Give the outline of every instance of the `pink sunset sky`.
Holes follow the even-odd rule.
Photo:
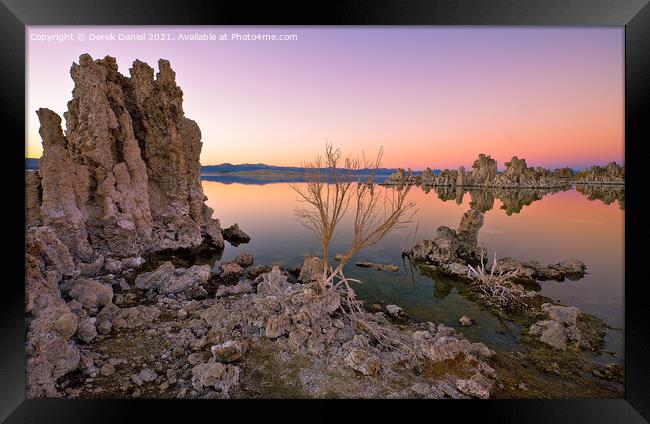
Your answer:
[[[169,59],[184,93],[185,115],[199,123],[203,137],[202,164],[235,163],[259,163],[294,166],[321,153],[327,139],[350,154],[373,153],[384,145],[384,166],[419,169],[470,166],[479,153],[491,154],[502,166],[514,155],[525,157],[531,166],[580,168],[624,159],[624,27],[595,28],[527,27],[95,27],[36,27],[27,29],[27,157],[40,157],[42,151],[35,110],[43,106],[63,115],[73,87],[68,69],[85,52],[97,59],[109,55],[116,57],[121,72],[126,75],[136,57],[157,69],[158,58]],[[296,34],[296,41],[179,41],[177,35],[197,32],[219,34]],[[154,33],[169,34],[173,41],[90,41],[91,34],[123,34]],[[75,40],[41,41],[45,36],[69,33]]]

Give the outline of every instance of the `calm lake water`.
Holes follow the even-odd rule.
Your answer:
[[[495,200],[492,209],[486,211],[484,225],[479,235],[479,242],[486,246],[491,257],[495,251],[498,257],[510,256],[522,260],[539,260],[543,265],[575,257],[586,263],[588,275],[579,281],[541,282],[541,293],[564,304],[577,306],[583,311],[605,320],[613,328],[608,331],[606,350],[620,353],[619,361],[623,361],[624,283],[624,212],[616,201],[608,205],[598,200],[589,200],[575,189],[551,194],[522,207],[519,213],[507,213],[501,200]],[[433,238],[438,226],[445,225],[456,229],[464,212],[470,209],[471,196],[467,192],[462,199],[442,200],[435,191],[426,192],[414,186],[408,196],[417,203],[418,211],[410,228],[393,231],[378,245],[361,252],[347,267],[346,275],[364,281],[354,289],[368,303],[397,304],[415,320],[441,323],[458,328],[458,319],[465,314],[477,320],[477,325],[460,329],[468,338],[486,343],[496,349],[517,349],[518,326],[501,320],[460,295],[452,282],[443,278],[421,274],[402,260],[401,251],[418,226],[417,238]],[[295,219],[294,208],[298,205],[296,194],[287,183],[274,183],[259,185],[218,182],[203,180],[203,189],[223,228],[236,223],[253,238],[250,243],[234,247],[227,244],[220,262],[232,260],[241,251],[254,255],[256,263],[296,266],[301,264],[304,253],[319,253],[319,246],[309,231]],[[349,219],[343,222],[331,249],[332,254],[345,251],[351,236],[351,223]],[[392,273],[357,268],[353,263],[358,260],[400,265],[400,272]],[[600,359],[603,363],[617,360],[604,354]],[[395,190],[391,188],[376,187],[380,190]]]

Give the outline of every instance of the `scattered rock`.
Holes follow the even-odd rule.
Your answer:
[[[597,364],[592,368],[592,374],[595,376],[603,379],[616,381],[622,384],[624,381],[624,368],[622,364],[614,363],[608,363],[603,365]]]
[[[230,262],[221,263],[219,267],[221,271],[219,275],[221,280],[225,281],[229,281],[229,282],[238,280],[244,273],[245,271],[241,265],[234,261]]]
[[[166,295],[183,293],[191,297],[195,297],[205,294],[205,290],[200,287],[209,280],[211,269],[210,265],[195,265],[187,269],[181,268],[175,268],[171,262],[167,261],[160,265],[156,270],[138,275],[135,283],[136,287],[144,290],[155,289],[161,294]]]
[[[264,265],[256,265],[248,269],[247,273],[248,277],[252,280],[255,280],[259,275],[270,272],[272,268],[270,266]]]
[[[370,262],[356,262],[356,266],[364,268],[369,268],[381,271],[395,272],[399,272],[399,267],[395,265],[389,264],[381,264]]]
[[[96,318],[87,318],[80,321],[78,326],[77,333],[77,338],[83,342],[88,343],[95,339],[97,335],[97,330],[95,325],[96,321]]]
[[[366,350],[352,349],[345,359],[345,363],[350,367],[364,375],[371,376],[375,376],[379,373],[381,366],[379,359],[376,356],[369,354]]]
[[[238,246],[239,244],[246,243],[250,242],[250,237],[238,227],[240,226],[236,223],[228,228],[224,229],[221,231],[224,239],[234,246]]]
[[[463,315],[459,320],[459,324],[466,327],[475,324],[475,321],[471,318],[465,315]]]
[[[399,306],[390,304],[392,305],[386,305],[386,309],[389,314],[390,315],[396,318],[402,317],[404,313],[403,310]]]
[[[558,350],[566,350],[570,345],[577,350],[581,340],[581,334],[577,327],[577,321],[580,311],[577,307],[568,307],[546,303],[542,305],[541,310],[548,315],[549,319],[544,320],[540,320],[531,325],[529,329],[529,334],[536,336],[540,336],[540,341]]]
[[[475,374],[472,378],[468,379],[461,379],[457,381],[457,387],[460,392],[470,396],[475,397],[481,399],[488,399],[490,395],[489,390],[490,386],[485,378],[479,374]]]
[[[235,362],[240,360],[242,356],[242,344],[238,341],[234,341],[230,340],[221,344],[212,346],[211,351],[216,361],[224,363],[228,363]]]
[[[232,388],[239,382],[239,368],[230,364],[226,365],[219,363],[204,363],[196,365],[192,369],[192,382],[195,387],[210,387],[227,396]]]
[[[309,283],[317,280],[322,279],[323,273],[323,264],[322,260],[315,256],[310,255],[305,258],[298,277],[298,281],[302,283]]]
[[[243,268],[246,268],[254,264],[254,260],[253,256],[247,253],[241,253],[235,257],[234,261],[238,264]]]
[[[89,279],[80,279],[72,281],[72,286],[68,294],[74,299],[80,302],[84,308],[93,309],[109,304],[112,300],[113,295],[113,291],[111,287],[95,280]]]
[[[158,376],[157,375],[154,371],[148,368],[143,368],[137,377],[144,382],[151,382],[156,380]]]
[[[114,374],[115,373],[115,369],[114,366],[109,363],[105,363],[100,369],[100,371],[101,375],[105,376],[109,376]]]
[[[250,280],[245,280],[245,281],[238,283],[235,285],[223,285],[219,286],[217,290],[216,297],[220,297],[232,295],[238,295],[248,293],[253,293],[254,291],[252,284]]]

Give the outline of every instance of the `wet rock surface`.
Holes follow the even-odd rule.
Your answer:
[[[358,267],[373,269],[378,271],[397,272],[399,271],[399,267],[397,265],[389,264],[381,264],[372,262],[364,261],[359,261],[354,264]]]
[[[484,221],[484,215],[477,210],[471,209],[462,216],[461,221],[457,230],[453,230],[445,226],[437,227],[437,237],[431,240],[425,239],[420,240],[411,248],[402,253],[415,261],[428,263],[436,267],[440,272],[460,278],[468,278],[469,266],[480,264],[480,255],[481,249],[478,245],[478,235]],[[499,258],[493,269],[497,273],[516,272],[512,279],[517,282],[534,284],[538,281],[549,280],[562,281],[566,278],[574,280],[584,277],[586,270],[585,263],[575,258],[553,264],[542,266],[538,261],[531,261],[523,262],[509,257]]]
[[[248,243],[250,240],[250,236],[246,234],[243,230],[242,231],[237,223],[232,225],[232,226],[222,230],[222,234],[224,239],[234,246],[237,246],[244,243]]]

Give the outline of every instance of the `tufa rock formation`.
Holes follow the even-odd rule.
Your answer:
[[[403,255],[407,256],[418,262],[433,265],[438,272],[455,277],[468,278],[469,265],[475,266],[480,264],[481,250],[485,253],[484,247],[480,247],[478,243],[478,234],[484,223],[484,214],[471,208],[462,216],[458,229],[453,230],[445,226],[438,227],[436,237],[431,240],[424,239],[419,241],[410,249],[404,251]],[[538,281],[547,280],[562,281],[566,278],[574,280],[584,277],[586,270],[585,264],[579,260],[574,258],[554,264],[544,266],[536,261],[523,262],[509,257],[504,257],[499,260],[495,267],[495,272],[516,272],[516,277],[511,278],[516,282],[533,284]]]
[[[174,72],[166,60],[159,60],[159,71],[154,79],[154,69],[137,59],[130,70],[130,78],[120,74],[115,59],[110,57],[95,61],[85,53],[70,69],[75,86],[65,114],[66,132],[61,129],[61,118],[48,108],[37,111],[41,126],[39,131],[43,140],[43,155],[40,162],[40,198],[36,176],[28,176],[28,224],[38,224],[39,208],[42,224],[52,228],[77,261],[91,262],[100,255],[126,257],[159,250],[197,247],[206,237],[213,246],[222,247],[223,241],[218,220],[212,219],[212,210],[204,204],[205,199],[199,179],[200,166],[201,134],[196,123],[184,116],[181,89],[176,85]]]
[[[603,167],[599,166],[593,166],[580,172],[575,175],[576,182],[581,183],[610,184],[624,184],[625,177],[624,168],[623,166],[619,165],[615,162],[610,162],[607,166]]]
[[[410,173],[406,175],[401,169],[389,177],[386,184],[422,184],[426,186],[486,187],[495,188],[542,188],[546,189],[562,187],[566,188],[570,187],[570,183],[564,179],[558,177],[550,171],[540,167],[534,168],[528,167],[525,160],[514,156],[510,162],[506,162],[506,170],[501,173],[497,173],[497,161],[488,155],[481,154],[474,162],[469,172],[462,165],[456,170],[443,170],[437,176],[428,168],[420,175],[414,176]]]

